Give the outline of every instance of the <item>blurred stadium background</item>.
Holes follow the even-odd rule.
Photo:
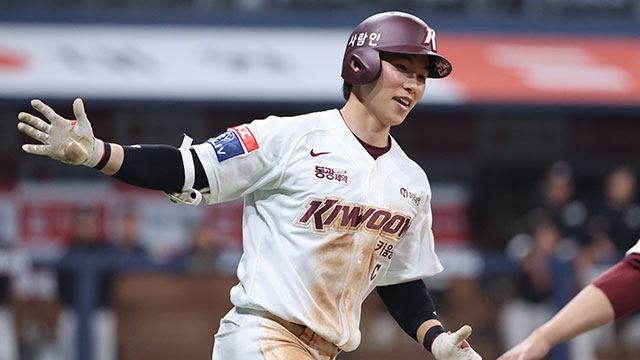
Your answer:
[[[424,167],[433,185],[434,233],[445,272],[427,281],[443,321],[452,329],[468,322],[475,329],[470,342],[488,360],[496,357],[545,320],[640,237],[640,208],[635,182],[640,163],[640,4],[638,0],[169,0],[0,0],[0,360],[35,359],[208,359],[218,319],[229,309],[228,290],[235,282],[234,273],[241,245],[241,201],[213,206],[190,207],[172,204],[163,195],[122,185],[85,167],[73,167],[22,153],[19,145],[30,140],[15,130],[17,112],[30,111],[29,99],[40,98],[70,118],[73,98],[83,97],[97,137],[124,144],[159,143],[179,145],[182,132],[201,142],[229,127],[273,114],[288,115],[342,106],[340,64],[345,43],[353,27],[370,14],[386,10],[409,11],[423,18],[438,31],[438,50],[452,60],[454,73],[444,81],[429,80],[425,97],[402,126],[392,131],[407,153]],[[362,347],[340,359],[414,359],[430,357],[388,317],[375,294],[365,302]],[[640,316],[635,316],[553,350],[550,359],[640,359]]]

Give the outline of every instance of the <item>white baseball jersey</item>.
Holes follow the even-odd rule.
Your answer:
[[[216,203],[244,197],[243,231],[243,255],[238,268],[239,283],[231,291],[231,301],[235,306],[269,312],[285,320],[305,325],[324,338],[346,351],[354,350],[360,342],[359,326],[362,302],[377,285],[388,285],[426,278],[443,270],[435,253],[432,231],[431,190],[425,173],[417,164],[411,161],[392,138],[390,150],[376,160],[366,151],[346,125],[339,111],[335,109],[293,117],[272,117],[232,128],[202,144],[193,146],[205,170],[211,188],[207,203]]]
[[[632,253],[640,253],[640,240],[638,240],[638,242],[631,248],[627,251],[626,255],[628,255]]]

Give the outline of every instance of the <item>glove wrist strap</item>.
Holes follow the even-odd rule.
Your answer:
[[[83,165],[101,170],[106,164],[110,157],[110,144],[106,143],[99,139],[95,139],[94,143],[93,150],[89,157],[83,164]]]
[[[423,341],[423,345],[426,350],[430,352],[432,352],[432,345],[436,337],[441,334],[445,332],[445,331],[442,326],[436,325],[429,328],[429,329],[426,333]]]

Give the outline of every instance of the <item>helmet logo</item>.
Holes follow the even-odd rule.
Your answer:
[[[380,39],[381,35],[380,33],[372,32],[370,35],[366,32],[361,33],[353,34],[350,39],[348,43],[349,47],[359,46],[358,47],[365,45],[367,41],[369,46],[373,47],[378,45],[377,43]]]
[[[449,73],[451,72],[451,67],[449,63],[445,61],[438,59],[435,63],[435,67],[437,71],[439,76],[445,76]]]
[[[424,46],[425,45],[430,45],[431,49],[435,52],[437,51],[436,44],[436,31],[428,26],[426,26],[425,29],[425,37],[423,41]]]

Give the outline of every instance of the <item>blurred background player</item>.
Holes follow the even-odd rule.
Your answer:
[[[18,341],[15,329],[14,315],[10,306],[10,273],[11,269],[7,266],[2,266],[0,269],[0,359],[14,360],[18,360]],[[0,238],[0,258],[8,259],[11,253],[11,247],[4,239]]]
[[[176,266],[180,268],[184,268],[187,272],[195,274],[210,274],[214,273],[222,275],[230,276],[234,275],[238,265],[241,253],[235,249],[228,239],[224,238],[220,231],[210,224],[205,221],[195,227],[192,236],[191,244],[183,251],[173,257],[171,261]]]
[[[71,359],[76,358],[75,350],[77,342],[84,341],[89,337],[94,345],[93,359],[100,360],[111,360],[116,359],[116,320],[111,306],[114,264],[121,255],[116,252],[116,247],[105,239],[100,220],[100,211],[90,206],[85,205],[77,207],[74,211],[74,226],[75,232],[69,241],[69,247],[56,266],[57,272],[59,294],[62,307],[58,320],[57,333],[59,347],[63,358]],[[87,334],[78,331],[78,315],[76,310],[80,304],[88,302],[93,303],[95,308],[90,309],[91,317],[89,327],[91,333]],[[88,281],[87,275],[94,276],[99,281],[93,282]],[[87,283],[91,286],[89,290],[80,287]]]
[[[120,229],[120,234],[113,242],[117,252],[124,256],[143,257],[147,257],[147,251],[141,243],[140,236],[140,218],[137,211],[128,207],[122,214],[119,221]]]
[[[431,225],[430,188],[424,171],[411,161],[389,135],[390,128],[400,124],[424,94],[427,77],[442,78],[451,74],[451,63],[437,53],[435,31],[414,15],[394,12],[373,15],[358,25],[348,40],[343,65],[345,107],[291,118],[272,117],[232,128],[202,144],[178,149],[162,145],[122,146],[95,139],[80,98],[73,103],[77,124],[65,120],[38,99],[31,104],[52,123],[20,112],[18,129],[44,145],[23,145],[26,152],[48,156],[67,163],[87,165],[133,185],[166,191],[174,201],[197,204],[202,195],[211,204],[244,196],[244,253],[237,273],[241,282],[230,291],[234,308],[222,319],[214,347],[214,357],[228,359],[274,358],[301,359],[335,359],[341,350],[352,351],[360,344],[359,324],[362,300],[376,287],[387,308],[403,329],[440,360],[481,359],[466,341],[472,331],[468,324],[453,334],[445,331],[436,314],[434,304],[422,280],[443,270],[435,254]]]
[[[506,303],[501,310],[501,327],[504,344],[509,348],[514,346],[521,341],[533,330],[554,314],[552,298],[554,273],[552,265],[561,239],[559,230],[551,219],[540,213],[535,219],[531,219],[531,228],[528,249],[519,262],[522,272],[515,282],[515,297]]]
[[[589,222],[589,229],[591,236],[591,243],[587,247],[589,254],[587,262],[580,267],[587,267],[593,263],[603,259],[619,257],[632,245],[632,239],[640,238],[640,205],[636,203],[637,189],[637,179],[634,170],[628,166],[619,166],[610,171],[605,180],[602,193],[594,213]]]
[[[534,217],[536,213],[543,214],[549,217],[558,230],[562,240],[570,240],[576,243],[580,243],[584,237],[585,226],[587,221],[588,215],[587,205],[580,199],[576,193],[576,185],[572,167],[567,161],[558,161],[551,165],[542,184],[541,192],[534,198],[537,200],[531,213]]]

